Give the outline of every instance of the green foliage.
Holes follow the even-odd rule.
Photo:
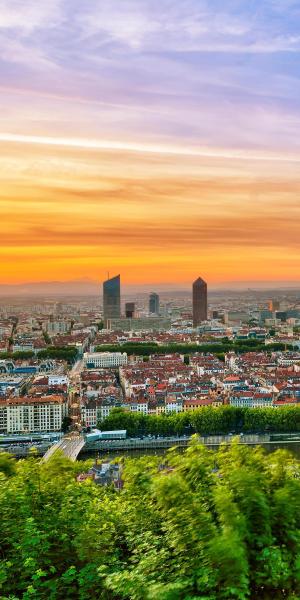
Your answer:
[[[0,353],[0,359],[17,359],[15,360],[21,359],[25,359],[33,358],[35,355],[33,351],[18,351],[16,352],[8,352]]]
[[[288,433],[300,431],[300,406],[282,407],[278,409],[271,408],[244,408],[229,406],[214,407],[206,406],[193,411],[187,411],[176,414],[146,415],[128,412],[121,408],[113,409],[108,417],[99,423],[99,428],[105,430],[126,429],[129,437],[138,437],[150,434],[164,436],[197,433],[201,435],[237,433],[262,433],[267,432]]]
[[[1,451],[0,452],[0,473],[4,474],[5,476],[9,477],[15,474],[15,460],[13,456],[5,452]]]
[[[97,600],[205,600],[273,600],[300,598],[300,463],[285,451],[277,451],[267,456],[260,447],[251,449],[234,441],[214,452],[200,444],[195,435],[185,453],[170,450],[165,457],[147,457],[123,460],[124,488],[118,492],[111,487],[104,488],[89,480],[78,484],[75,476],[89,465],[70,462],[58,453],[47,463],[42,463],[33,457],[14,463],[14,468],[0,475],[1,526],[0,531],[0,597],[4,600]],[[11,458],[1,455],[0,465],[4,466],[11,463]]]
[[[67,416],[65,416],[62,421],[62,424],[61,431],[65,433],[67,432],[72,423],[72,421],[71,417]]]
[[[155,354],[167,354],[178,353],[188,355],[197,352],[210,353],[218,355],[226,353],[230,351],[234,351],[239,354],[251,351],[261,352],[276,351],[282,351],[286,349],[294,349],[291,345],[273,342],[266,346],[264,341],[253,339],[231,341],[224,337],[221,342],[209,342],[199,345],[195,343],[185,344],[176,343],[165,345],[159,345],[154,342],[133,343],[129,342],[122,344],[115,344],[101,345],[96,347],[96,352],[125,352],[129,355],[148,356]]]
[[[42,350],[37,353],[37,357],[40,359],[50,359],[65,360],[70,364],[74,362],[78,356],[78,351],[76,347],[72,346],[60,347],[55,347],[51,346],[46,349]]]
[[[42,359],[48,359],[46,358],[68,361],[66,362],[71,363],[75,361],[78,355],[78,351],[76,347],[72,346],[60,347],[56,347],[50,346],[43,350],[42,350],[37,353],[37,358]],[[14,353],[10,352],[0,353],[0,359],[26,359],[33,358],[36,354],[32,351],[19,351]]]

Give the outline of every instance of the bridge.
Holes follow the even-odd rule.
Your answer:
[[[43,457],[41,462],[47,462],[58,450],[67,458],[73,461],[76,461],[77,457],[85,444],[85,440],[83,436],[79,435],[74,435],[70,434],[64,436],[60,441],[50,447]]]

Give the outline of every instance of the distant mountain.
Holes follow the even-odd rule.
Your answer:
[[[31,282],[20,284],[0,284],[0,297],[59,296],[95,296],[102,295],[102,281],[86,280],[37,282]],[[263,284],[262,282],[228,282],[226,283],[209,285],[209,294],[243,293],[252,294],[256,292],[272,294],[288,292],[300,292],[300,282],[267,282]],[[134,295],[139,296],[147,294],[153,291],[159,293],[162,297],[166,296],[181,297],[191,295],[192,283],[179,284],[177,283],[169,284],[155,284],[151,283],[139,284],[122,284],[122,295]]]
[[[76,296],[93,295],[99,295],[101,287],[100,283],[92,281],[73,281],[61,282],[53,281],[51,282],[35,282],[23,284],[0,284],[0,296],[28,296],[51,295],[57,296],[58,295],[72,295]]]

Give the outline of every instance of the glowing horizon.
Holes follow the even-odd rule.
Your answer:
[[[147,282],[184,284],[200,274],[211,285],[227,282],[260,281],[299,282],[300,173],[300,80],[297,67],[300,41],[296,34],[297,4],[291,0],[266,0],[263,7],[255,0],[256,9],[234,2],[188,0],[184,5],[167,1],[127,0],[115,6],[108,0],[96,0],[91,7],[72,0],[45,0],[42,4],[29,0],[25,7],[19,0],[4,0],[0,15],[0,82],[2,113],[0,132],[1,284],[47,281],[100,280],[106,270],[121,272],[124,284],[138,284]]]

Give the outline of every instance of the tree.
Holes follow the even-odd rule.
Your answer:
[[[5,452],[0,451],[0,473],[2,473],[6,476],[9,477],[15,474],[16,468],[15,460],[13,456]]]
[[[70,426],[71,426],[72,422],[72,421],[71,417],[65,415],[62,421],[61,431],[65,433],[68,431]]]
[[[300,407],[282,407],[278,409],[270,408],[243,408],[231,406],[222,406],[217,408],[209,406],[205,406],[193,411],[182,412],[177,414],[145,415],[130,413],[122,408],[113,409],[108,417],[99,423],[99,428],[103,430],[126,429],[128,436],[135,437],[144,434],[151,434],[163,436],[197,433],[204,435],[236,433],[263,433],[267,432],[290,433],[300,431]]]
[[[119,459],[122,469],[123,489],[117,493],[114,488],[99,486],[89,479],[82,483],[75,481],[78,473],[89,468],[90,464],[73,463],[57,452],[48,463],[43,463],[33,456],[19,462],[13,461],[15,468],[7,475],[1,474],[0,496],[1,510],[0,544],[1,548],[0,575],[1,599],[47,600],[65,599],[80,600],[183,600],[201,598],[208,600],[274,600],[300,598],[299,556],[300,546],[300,463],[285,451],[277,451],[268,456],[261,448],[250,448],[234,441],[215,452],[199,444],[198,436],[194,436],[184,455],[172,448],[164,457],[146,456],[139,459]],[[12,460],[5,456],[3,465]]]
[[[39,351],[37,354],[38,358],[43,359],[47,358],[67,361],[70,364],[74,362],[78,356],[78,350],[75,346],[57,347],[49,346],[47,349]]]

